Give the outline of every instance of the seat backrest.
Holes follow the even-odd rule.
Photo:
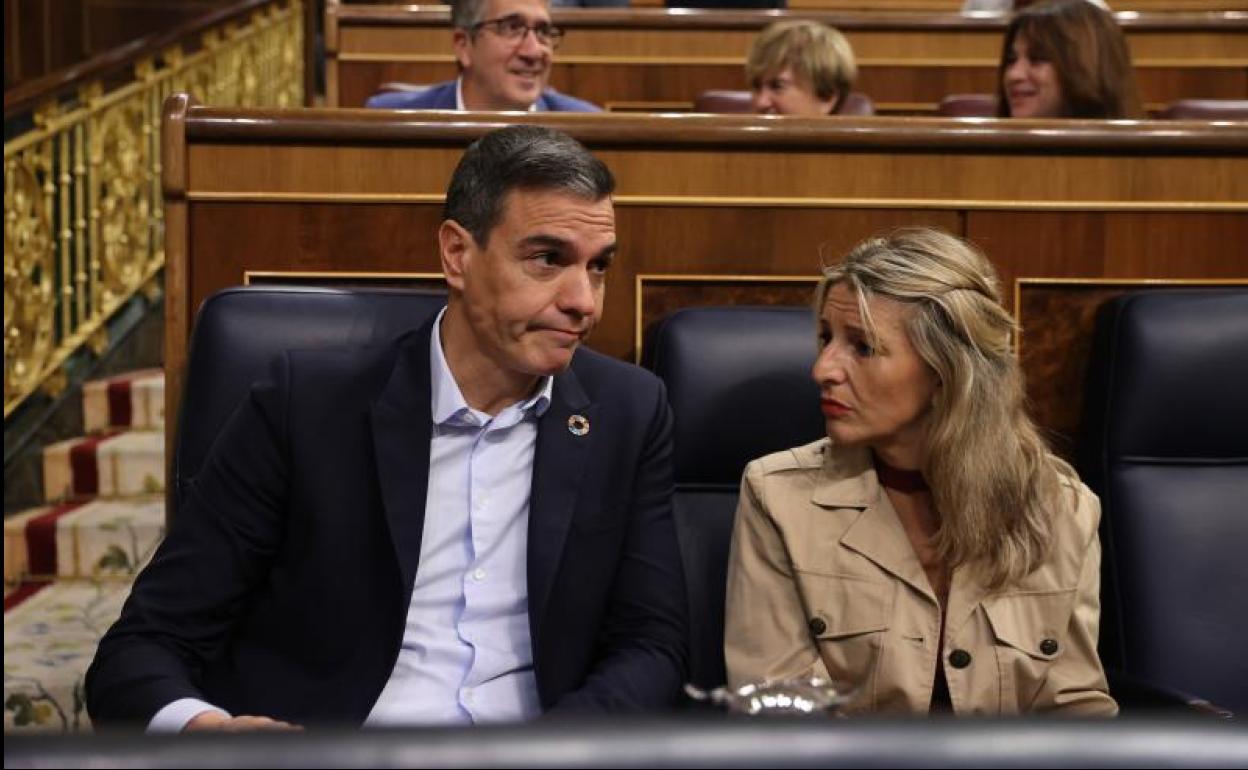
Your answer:
[[[852,116],[867,116],[874,115],[874,104],[870,97],[861,92],[851,91],[842,99],[834,114]]]
[[[754,113],[752,94],[749,90],[712,89],[700,92],[694,100],[694,112],[719,114],[740,113]]]
[[[809,307],[713,307],[682,309],[666,317],[649,331],[644,363],[665,381],[675,420],[675,519],[688,588],[691,620],[690,681],[704,689],[725,683],[723,648],[724,598],[729,549],[741,475],[747,461],[778,450],[807,443],[823,435],[823,418],[819,408],[818,390],[808,374],[816,353],[814,318]]]
[[[699,93],[694,102],[694,111],[701,113],[715,113],[722,114],[754,112],[752,93],[748,90],[711,89]],[[861,116],[874,114],[874,105],[870,97],[861,92],[851,91],[839,104],[835,114]]]
[[[1173,120],[1240,121],[1248,121],[1248,100],[1220,99],[1182,99],[1171,103],[1158,114],[1158,118]]]
[[[675,479],[678,484],[727,484],[736,487],[747,462],[768,453],[811,442],[824,434],[817,387],[809,375],[817,351],[813,311],[804,307],[703,307],[678,310],[659,321],[648,333],[645,364],[665,382],[675,418]]]
[[[268,374],[271,361],[281,351],[298,348],[364,344],[389,340],[424,323],[446,303],[444,293],[389,290],[343,290],[303,287],[257,286],[226,289],[209,297],[199,309],[192,333],[174,451],[171,503],[175,505],[186,482],[195,476],[221,428],[251,387]]]
[[[996,98],[993,94],[983,93],[970,93],[968,94],[953,94],[945,96],[938,105],[937,114],[943,117],[994,117],[996,113]]]
[[[1080,474],[1102,500],[1103,596],[1101,654],[1106,665],[1148,682],[1195,695],[1236,711],[1248,709],[1248,613],[1244,597],[1248,581],[1248,290],[1145,291],[1119,297],[1100,308],[1089,375],[1079,455]]]

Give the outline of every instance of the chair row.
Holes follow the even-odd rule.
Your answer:
[[[1238,606],[1238,588],[1248,584],[1248,563],[1241,558],[1248,525],[1242,502],[1248,495],[1248,364],[1248,290],[1145,291],[1108,302],[1100,312],[1080,453],[1080,473],[1103,500],[1101,535],[1104,551],[1102,657],[1111,673],[1111,688],[1125,706],[1178,705],[1209,710],[1207,702],[1181,692],[1194,692],[1233,709],[1248,709],[1248,665],[1239,648],[1248,624]],[[817,391],[807,372],[814,355],[813,319],[809,309],[797,307],[720,307],[677,310],[649,330],[645,364],[666,382],[675,418],[675,518],[687,576],[691,617],[691,682],[706,688],[725,680],[722,646],[725,578],[740,475],[749,459],[819,438],[823,431]],[[223,290],[206,300],[195,321],[174,454],[173,499],[195,473],[228,415],[278,350],[294,347],[363,343],[390,338],[436,312],[446,301],[440,293],[265,286]]]
[[[1224,99],[1181,99],[1170,103],[1153,116],[1159,119],[1172,120],[1248,121],[1248,100]],[[729,114],[754,112],[752,93],[747,90],[712,89],[700,93],[694,103],[693,112]],[[943,98],[937,108],[937,114],[943,117],[996,117],[996,95],[985,93],[952,94]],[[870,97],[860,92],[851,92],[844,100],[836,112],[843,115],[875,115],[874,103]]]

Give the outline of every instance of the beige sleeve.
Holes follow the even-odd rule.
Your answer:
[[[725,657],[729,685],[735,688],[747,683],[803,676],[829,676],[807,626],[806,612],[783,537],[763,497],[764,473],[757,461],[746,468],[736,514],[728,569],[725,617]],[[782,475],[769,479],[772,484],[784,483]]]
[[[1109,694],[1105,675],[1097,650],[1100,614],[1100,572],[1101,550],[1097,532],[1100,514],[1099,499],[1080,484],[1078,488],[1076,516],[1079,520],[1091,519],[1091,535],[1087,543],[1068,634],[1068,649],[1054,663],[1045,685],[1036,702],[1036,711],[1053,711],[1072,715],[1115,716],[1119,707]]]

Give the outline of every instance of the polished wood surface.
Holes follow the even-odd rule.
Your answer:
[[[163,0],[119,0],[111,3],[86,3],[77,19],[89,41],[79,54],[63,53],[50,61],[48,69],[33,77],[18,77],[10,88],[8,72],[10,45],[18,51],[38,42],[40,32],[50,40],[63,33],[57,29],[29,30],[23,35],[21,26],[10,29],[6,3],[6,83],[4,97],[5,120],[46,100],[74,94],[75,89],[97,79],[125,81],[132,79],[135,63],[157,56],[173,45],[183,45],[187,52],[197,50],[204,32],[232,21],[245,19],[255,12],[275,3],[282,4],[287,0],[195,0],[184,5]],[[74,4],[54,3],[44,7],[45,14],[50,9]]]
[[[645,9],[556,9],[553,16],[568,33],[555,59],[551,86],[615,110],[653,102],[687,110],[701,90],[744,87],[744,59],[751,40],[764,25],[783,17],[815,18],[842,29],[853,45],[861,70],[857,89],[871,96],[880,112],[930,113],[947,93],[992,92],[1005,22],[1003,17],[966,17],[953,13],[685,10]],[[437,6],[330,5],[326,25],[327,105],[359,106],[385,82],[431,83],[455,77],[447,10]],[[1120,21],[1128,37],[1143,99],[1153,109],[1180,98],[1248,98],[1248,12],[1210,12],[1177,14],[1120,14]]]
[[[444,190],[465,145],[489,130],[516,121],[559,127],[586,143],[617,174],[616,217],[621,249],[608,284],[606,318],[592,340],[595,348],[626,359],[637,355],[638,328],[674,302],[770,302],[803,290],[777,284],[817,274],[822,256],[836,256],[868,235],[903,225],[928,224],[967,236],[986,249],[1001,273],[1009,304],[1016,281],[1035,278],[1228,279],[1248,277],[1248,260],[1239,244],[1248,243],[1248,126],[1158,122],[905,120],[885,118],[814,120],[749,116],[412,113],[359,110],[244,111],[212,109],[171,102],[166,124],[165,186],[169,213],[166,360],[174,399],[192,311],[210,292],[242,282],[246,271],[318,273],[426,273],[439,271],[435,238]],[[1081,384],[1042,376],[1031,383],[1044,425],[1068,426],[1071,403],[1051,395]],[[1061,316],[1027,318],[1026,340],[1062,339],[1039,331],[1067,323]],[[708,276],[699,287],[680,282]],[[639,281],[638,275],[678,278]]]

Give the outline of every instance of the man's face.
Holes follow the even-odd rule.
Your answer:
[[[468,109],[491,110],[526,110],[540,97],[548,81],[553,54],[552,45],[540,43],[533,31],[526,31],[517,39],[507,39],[497,25],[488,24],[472,32],[456,29],[453,34],[454,51],[462,70],[464,102]],[[515,18],[530,26],[541,23],[552,24],[546,0],[487,0],[481,21]]]
[[[476,351],[507,375],[540,376],[556,374],[569,366],[575,351],[602,315],[606,273],[616,248],[613,204],[609,197],[595,202],[557,191],[513,190],[504,197],[502,216],[483,247],[455,222],[444,222],[440,234],[445,271],[451,288],[458,290]]]

